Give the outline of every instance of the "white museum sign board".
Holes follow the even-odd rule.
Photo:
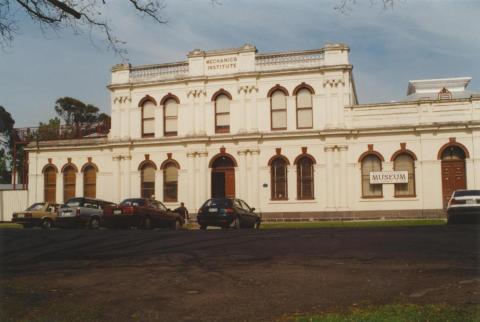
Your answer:
[[[404,183],[408,183],[408,171],[385,171],[383,172],[370,172],[370,184],[387,184]]]

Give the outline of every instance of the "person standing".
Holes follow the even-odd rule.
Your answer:
[[[179,214],[183,217],[186,226],[188,224],[189,216],[188,209],[184,206],[184,202],[181,202],[180,205],[181,206],[177,208],[173,211]]]

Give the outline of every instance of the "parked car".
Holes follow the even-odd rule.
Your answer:
[[[246,202],[240,199],[230,198],[213,198],[206,201],[198,211],[197,220],[201,230],[205,229],[209,226],[215,226],[223,228],[233,227],[234,228],[259,228],[261,221],[261,216],[255,213],[255,208],[251,208]]]
[[[40,203],[34,203],[24,211],[18,212],[13,213],[12,218],[12,222],[17,223],[22,225],[26,228],[35,226],[39,226],[46,229],[49,229],[53,226],[58,214],[57,212],[60,205],[56,204],[52,204],[47,202],[42,202]]]
[[[108,206],[112,206],[116,204],[110,202],[98,199],[90,198],[70,198],[59,210],[59,213],[54,225],[61,227],[86,227],[96,229],[100,227],[103,214],[103,209]]]
[[[123,227],[125,228],[134,227],[146,229],[151,229],[157,227],[167,227],[176,230],[182,227],[185,223],[183,217],[169,209],[161,202],[144,198],[133,198],[129,199],[124,199],[118,206],[108,207],[104,209],[103,224],[107,227]]]
[[[480,224],[480,190],[458,190],[454,191],[448,203],[447,208],[448,223],[450,224],[465,223]]]

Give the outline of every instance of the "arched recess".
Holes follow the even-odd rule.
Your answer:
[[[295,159],[293,163],[295,165],[297,164],[300,159],[305,157],[310,159],[312,163],[312,164],[316,164],[316,162],[315,158],[311,155],[307,153],[303,153],[299,155],[295,158]]]
[[[211,100],[213,103],[217,98],[217,97],[223,94],[224,95],[225,95],[231,100],[233,99],[231,94],[227,91],[225,89],[221,88],[212,95]]]
[[[96,198],[96,185],[97,175],[98,169],[95,164],[91,163],[87,163],[82,167],[83,179],[83,196],[85,197],[92,198]]]
[[[57,167],[53,164],[49,163],[45,165],[42,169],[42,174],[46,172],[45,171],[49,168],[51,168],[56,172],[54,173],[58,173],[59,172]]]
[[[292,93],[293,96],[296,96],[298,92],[302,89],[306,89],[309,90],[312,95],[316,94],[312,86],[303,82],[302,83],[296,86]]]
[[[70,199],[75,197],[76,195],[76,174],[78,171],[77,167],[74,164],[70,163],[68,164],[67,164],[62,167],[63,179],[63,202],[65,203]]]
[[[416,155],[413,151],[406,149],[399,149],[391,156],[390,161],[394,161],[397,157],[397,156],[401,154],[405,154],[409,155],[415,162],[417,160],[417,156]]]
[[[168,93],[161,99],[160,104],[161,105],[163,106],[169,99],[173,99],[177,104],[180,104],[180,102],[179,98],[175,95],[171,93]]]
[[[284,96],[289,96],[289,94],[288,90],[284,87],[278,84],[277,84],[269,90],[267,94],[267,97],[271,97],[275,91],[279,90],[283,92],[286,95]]]
[[[462,144],[452,140],[448,143],[443,145],[438,152],[438,156],[441,161],[442,196],[443,203],[443,207],[446,207],[452,194],[455,190],[466,189],[467,187],[466,158],[469,158],[469,153],[467,148]]]
[[[157,169],[155,163],[149,160],[145,160],[139,164],[139,168],[141,179],[140,194],[142,198],[147,198],[149,199],[155,196],[155,173]]]
[[[220,153],[215,156],[210,160],[209,167],[212,168],[211,177],[211,192],[212,198],[225,198],[223,197],[231,198],[235,198],[235,167],[237,167],[237,163],[234,157],[227,153]]]
[[[44,201],[47,202],[52,203],[56,203],[56,182],[58,170],[56,166],[52,164],[46,164],[42,170],[42,172],[44,176]]]
[[[465,158],[470,158],[469,152],[466,146],[458,142],[452,140],[452,141],[449,142],[445,144],[440,148],[438,152],[437,157],[438,160],[442,160],[442,156],[447,149],[449,148],[456,147],[462,150],[465,156]]]
[[[270,168],[271,182],[271,200],[288,200],[288,168],[289,162],[287,158],[280,154],[278,154],[269,159],[268,164]]]
[[[98,166],[94,163],[92,162],[88,162],[84,164],[81,168],[81,172],[85,172],[85,169],[88,167],[93,167],[97,173],[98,172],[99,172]]]
[[[144,103],[150,102],[154,104],[156,107],[157,105],[157,104],[156,100],[152,97],[148,95],[144,96],[140,101],[139,100],[138,107],[144,107],[142,106],[146,104]]]
[[[363,153],[359,159],[359,161],[361,164],[361,178],[362,194],[362,198],[383,198],[383,188],[382,184],[370,184],[370,172],[378,172],[382,171],[382,163],[384,160],[383,156],[379,153],[375,151],[371,150]]]
[[[141,170],[141,169],[147,165],[148,165],[152,166],[156,171],[157,169],[157,167],[155,163],[151,160],[144,160],[139,164],[138,169],[140,172]]]
[[[309,200],[314,199],[314,169],[315,159],[311,155],[307,154],[303,154],[298,156],[295,160],[294,164],[296,165],[297,173],[297,200]]]
[[[165,202],[178,202],[178,171],[180,168],[178,162],[172,159],[168,159],[162,163],[160,168],[163,172],[163,197]]]

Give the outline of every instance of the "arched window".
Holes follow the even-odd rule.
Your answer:
[[[283,130],[287,129],[287,111],[286,94],[281,90],[276,90],[272,93],[271,98],[271,130]]]
[[[164,202],[176,202],[178,199],[178,168],[173,162],[169,162],[168,164],[164,166],[163,170],[164,184],[163,182]]]
[[[155,194],[155,168],[153,164],[146,162],[141,168],[141,197],[144,198],[152,198]]]
[[[154,136],[155,130],[155,119],[154,115],[155,111],[155,103],[149,100],[147,100],[143,103],[142,108],[142,137],[150,137]]]
[[[453,145],[444,149],[441,155],[441,160],[445,161],[464,160],[466,157],[465,151],[459,147],[454,145]]]
[[[164,135],[167,136],[176,136],[178,127],[177,125],[178,121],[178,104],[176,100],[172,98],[166,100],[164,104]]]
[[[45,169],[44,174],[44,198],[45,202],[54,203],[56,203],[56,177],[57,173],[56,169],[52,166],[49,166]]]
[[[228,96],[224,94],[221,94],[215,97],[215,133],[229,133],[230,129],[230,100]]]
[[[288,199],[287,171],[287,161],[281,157],[277,157],[272,161],[270,166],[271,170],[271,200],[284,200]]]
[[[406,153],[402,153],[397,156],[394,160],[394,171],[408,171],[408,183],[395,184],[395,197],[415,197],[415,173],[414,160],[412,156]]]
[[[90,165],[89,165],[84,168],[83,173],[83,179],[84,185],[83,189],[84,193],[84,197],[92,198],[96,198],[96,170],[94,166]]]
[[[297,121],[297,129],[307,129],[313,127],[313,121],[312,98],[312,93],[307,88],[303,88],[298,91],[296,95]]]
[[[361,162],[362,180],[362,198],[382,198],[383,194],[382,184],[370,184],[370,172],[377,172],[382,170],[382,166],[380,158],[376,155],[372,154],[368,154],[363,158]]]
[[[312,160],[308,157],[304,156],[299,159],[296,164],[297,172],[297,199],[303,200],[308,199],[314,199],[314,176],[313,164]]]
[[[64,199],[63,197],[64,202],[65,202],[70,199],[75,197],[76,191],[76,171],[74,167],[70,165],[65,168],[63,172],[64,186]]]

